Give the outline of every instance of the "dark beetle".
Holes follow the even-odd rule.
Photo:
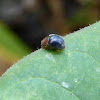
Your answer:
[[[59,35],[54,34],[50,34],[50,35],[44,38],[41,42],[41,47],[46,49],[50,49],[61,50],[65,48],[65,43],[61,36]]]

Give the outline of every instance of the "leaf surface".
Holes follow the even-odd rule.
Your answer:
[[[2,77],[0,80],[0,100],[100,100],[100,22],[96,23],[78,31],[64,37],[63,37],[65,41],[66,46],[65,50],[61,51],[62,52],[50,51],[42,49],[38,50],[24,58],[11,67]]]

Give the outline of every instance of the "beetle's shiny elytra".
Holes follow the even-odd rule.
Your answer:
[[[54,34],[50,34],[50,35],[44,38],[41,42],[41,47],[46,49],[50,49],[61,50],[65,48],[65,43],[61,36],[59,35]]]

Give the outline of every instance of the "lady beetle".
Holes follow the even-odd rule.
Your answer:
[[[50,35],[44,38],[41,42],[41,47],[45,49],[52,49],[57,50],[61,50],[65,48],[65,43],[61,36],[59,35],[54,34],[50,34]]]

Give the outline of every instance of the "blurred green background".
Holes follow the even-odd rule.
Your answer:
[[[51,33],[57,33],[55,34],[65,35],[84,27],[89,25],[90,24],[94,23],[100,19],[100,0],[0,0],[0,76],[13,64],[19,60],[24,56],[25,56],[33,51],[38,50],[36,49],[40,48],[40,43],[42,39],[46,36]]]

